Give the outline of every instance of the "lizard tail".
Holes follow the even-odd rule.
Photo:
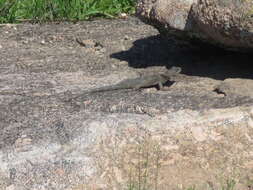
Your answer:
[[[121,87],[117,86],[104,86],[106,87],[97,88],[90,91],[88,92],[91,93],[95,93],[99,92],[112,91],[121,89]]]

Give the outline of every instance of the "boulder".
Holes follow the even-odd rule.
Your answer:
[[[239,51],[252,51],[253,45],[253,2],[246,0],[242,1],[238,0],[166,0],[139,0],[137,6],[137,16],[143,21],[156,27],[162,35],[168,38],[175,37],[185,42],[191,42],[188,44],[199,44],[201,43],[214,45],[228,50]]]
[[[136,15],[143,21],[154,26],[158,29],[160,33],[169,38],[176,36],[178,39],[186,39],[193,34],[192,20],[188,18],[191,10],[192,4],[197,2],[197,0],[187,0],[189,1],[183,0],[139,0],[137,4]]]

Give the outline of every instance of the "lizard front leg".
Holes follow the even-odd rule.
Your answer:
[[[158,90],[164,90],[164,86],[162,82],[158,82]]]

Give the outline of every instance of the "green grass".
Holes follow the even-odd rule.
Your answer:
[[[135,0],[0,0],[0,23],[14,23],[22,21],[31,21],[35,22],[52,21],[58,21],[65,20],[72,21],[85,20],[90,19],[96,17],[100,17],[113,18],[121,13],[134,13],[134,8]]]

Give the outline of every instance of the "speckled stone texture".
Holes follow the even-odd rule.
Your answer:
[[[191,50],[183,51],[176,45],[164,43],[157,30],[133,17],[111,20],[105,19],[74,23],[12,24],[0,25],[0,190],[128,190],[132,189],[161,190],[177,190],[188,189],[193,186],[197,189],[222,189],[228,180],[236,180],[236,190],[252,189],[253,149],[253,82],[252,56],[245,54],[218,53],[209,51],[195,52]],[[109,85],[113,85],[123,80],[164,71],[178,65],[183,71],[178,75],[172,76],[166,85],[164,91],[160,91],[155,88],[150,88],[135,90],[121,90],[87,94],[87,90]],[[76,38],[81,39],[85,46],[78,44]],[[230,78],[242,78],[235,80],[225,80]]]
[[[215,43],[222,45],[227,48],[233,50],[237,50],[241,51],[246,50],[252,50],[253,46],[253,1],[243,1],[233,0],[229,1],[221,0],[202,0],[197,4],[193,5],[194,20],[195,20],[200,31],[204,33],[209,39]]]
[[[252,51],[253,43],[253,19],[252,15],[253,11],[253,2],[245,0],[245,1],[234,0],[230,1],[224,0],[198,0],[194,1],[182,0],[178,1],[174,0],[158,0],[154,1],[146,0],[138,0],[137,14],[143,21],[156,27],[162,35],[168,38],[176,37],[186,42],[194,40],[221,47],[225,49],[236,51]]]

